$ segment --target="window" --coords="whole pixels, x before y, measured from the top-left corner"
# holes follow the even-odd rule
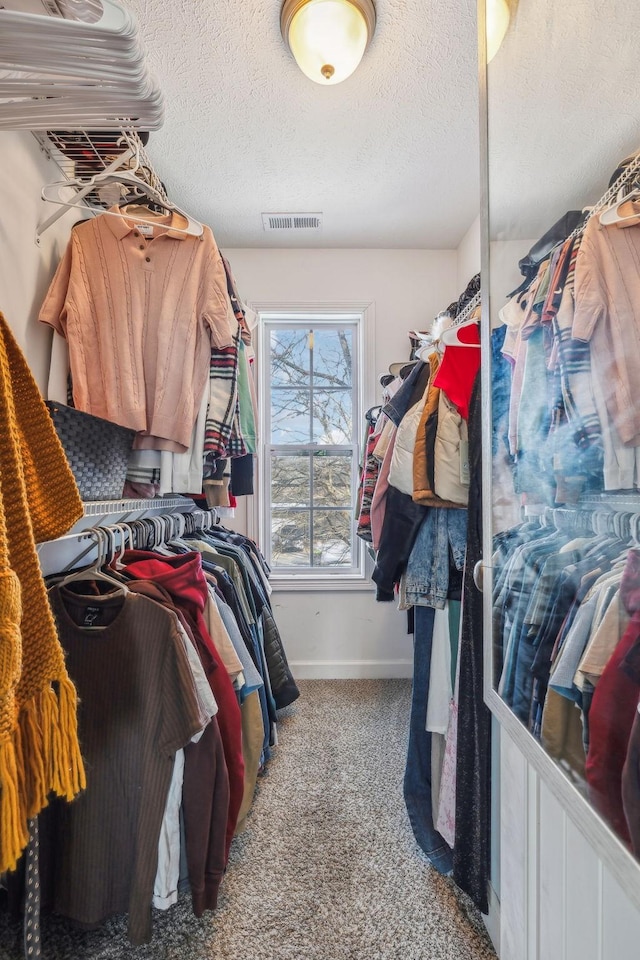
[[[362,576],[363,552],[355,533],[355,502],[359,453],[358,429],[360,421],[359,368],[361,315],[304,315],[288,316],[261,313],[262,408],[264,417],[261,467],[263,479],[262,518],[262,543],[275,576],[300,576],[315,579],[345,576]]]

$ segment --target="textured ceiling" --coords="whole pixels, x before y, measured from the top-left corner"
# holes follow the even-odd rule
[[[163,129],[151,137],[148,150],[174,201],[211,226],[220,244],[228,247],[285,246],[427,248],[455,248],[477,214],[479,205],[476,38],[475,0],[377,0],[377,27],[373,41],[356,73],[340,85],[321,87],[303,76],[283,43],[279,29],[280,0],[126,0],[137,16],[151,63],[166,95],[167,115]],[[261,212],[323,212],[325,225],[320,235],[264,233]]]
[[[507,37],[488,70],[490,232],[495,239],[538,237],[568,209],[579,209],[601,197],[619,160],[640,148],[640,59],[634,26],[639,0],[519,0]]]
[[[174,201],[212,226],[220,243],[227,247],[284,246],[456,248],[479,209],[475,0],[376,0],[378,26],[372,43],[356,73],[341,85],[322,87],[304,77],[287,51],[279,32],[280,0],[124,0],[137,15],[150,60],[166,95],[167,117],[164,129],[152,135],[148,150]],[[493,238],[537,237],[566,210],[596,201],[620,158],[640,148],[640,60],[634,27],[638,0],[509,0],[513,16],[507,35],[488,72],[490,225]],[[321,234],[262,231],[261,212],[323,212],[325,228]],[[39,8],[44,0],[4,0],[9,9]]]

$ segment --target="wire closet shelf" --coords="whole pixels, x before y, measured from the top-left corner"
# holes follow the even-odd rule
[[[46,156],[54,162],[66,180],[86,180],[87,186],[82,192],[81,198],[88,209],[96,214],[105,211],[121,199],[121,189],[115,184],[91,186],[92,177],[116,170],[135,172],[136,178],[150,186],[162,201],[168,202],[166,190],[145,148],[145,142],[137,130],[130,128],[102,133],[82,131],[67,132],[53,131],[33,134]],[[59,208],[36,229],[36,240],[64,214],[65,208]]]

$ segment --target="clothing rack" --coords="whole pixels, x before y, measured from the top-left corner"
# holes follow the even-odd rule
[[[633,181],[640,172],[640,152],[634,156],[634,157],[613,184],[607,190],[591,209],[583,221],[571,234],[568,239],[574,240],[581,236],[584,232],[586,225],[593,216],[599,214],[610,205],[616,198],[619,192],[624,186]]]
[[[77,198],[82,199],[89,213],[105,212],[117,199],[107,190],[102,191],[90,181],[93,176],[120,170],[135,172],[136,177],[151,187],[163,201],[168,202],[168,197],[163,183],[155,170],[139,133],[131,128],[124,128],[112,138],[80,131],[69,134],[57,132],[33,133],[42,150],[59,168],[65,179],[87,178],[87,187],[77,193]],[[36,228],[36,244],[44,233],[66,213],[66,208],[62,206]]]
[[[481,304],[481,293],[479,290],[472,298],[463,310],[457,315],[448,329],[453,329],[464,324],[467,320],[468,321],[474,312]]]
[[[144,500],[105,501],[85,504],[85,515],[67,534],[55,540],[38,544],[37,551],[42,572],[45,577],[52,573],[75,568],[98,550],[104,530],[109,538],[109,549],[120,550],[127,540],[132,544],[141,544],[143,540],[148,548],[153,540],[157,545],[186,532],[193,532],[198,521],[207,529],[220,522],[220,517],[216,510],[199,510],[189,498],[176,497]],[[109,517],[114,518],[108,523],[102,522]],[[87,525],[90,518],[94,521]]]
[[[95,868],[97,893],[92,889],[92,925],[101,926],[110,916],[128,914],[128,935],[134,947],[152,939],[152,906],[170,910],[178,898],[181,865],[190,883],[194,916],[214,910],[233,835],[243,829],[259,775],[277,741],[276,710],[293,702],[299,694],[270,607],[266,562],[251,542],[217,526],[217,512],[193,508],[85,530],[76,540],[90,540],[98,554],[87,570],[52,569],[49,597],[70,676],[82,706],[77,721],[86,774],[85,807],[76,821],[74,805],[64,808],[68,818],[41,848],[54,850],[60,871],[47,891],[48,875],[42,885],[51,898],[53,911],[82,924],[87,877]],[[128,855],[117,861],[98,862],[91,836],[103,836],[105,815],[109,829]],[[87,639],[93,628],[105,627],[98,655]],[[124,787],[113,800],[112,778]],[[80,821],[85,832],[77,838],[72,827]],[[204,545],[185,540],[194,534]],[[128,547],[145,552],[124,554]],[[23,893],[17,876],[17,896]]]
[[[80,543],[88,538],[92,541],[71,563],[64,568],[64,572],[75,568],[97,545],[101,553],[102,563],[108,563],[115,559],[120,550],[124,551],[128,545],[133,549],[150,549],[164,545],[172,540],[200,530],[208,531],[220,521],[216,511],[206,511],[197,509],[189,513],[159,514],[152,517],[142,517],[126,522],[98,526],[90,528],[76,538]]]
[[[91,129],[100,131],[116,130],[125,125],[147,130],[160,128],[164,118],[164,99],[156,78],[149,68],[137,23],[130,9],[116,0],[47,0],[33,1],[7,0],[0,8],[0,56],[6,69],[0,78],[0,129],[55,130]]]
[[[586,509],[582,507],[575,509],[563,507],[546,507],[539,516],[540,522],[544,525],[554,526],[559,530],[576,533],[591,534],[598,536],[613,536],[623,541],[628,541],[632,540],[636,543],[640,542],[640,502],[633,511],[609,509],[600,506],[593,509]]]
[[[623,511],[634,513],[640,513],[640,493],[626,492],[618,493],[606,491],[599,494],[591,494],[582,498],[577,506],[581,509],[599,510],[608,509],[612,511]]]

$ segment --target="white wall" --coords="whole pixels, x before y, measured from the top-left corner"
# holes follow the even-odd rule
[[[26,132],[0,132],[0,310],[5,316],[25,353],[40,388],[44,391],[47,383],[51,337],[50,329],[37,322],[37,315],[54,271],[68,241],[71,227],[77,218],[77,211],[66,211],[61,219],[41,237],[40,244],[36,246],[36,227],[50,216],[58,207],[41,199],[41,190],[44,184],[63,178],[57,166],[47,158],[32,135]]]
[[[301,302],[372,301],[375,305],[375,329],[371,331],[375,346],[375,374],[383,372],[392,361],[406,358],[409,354],[408,330],[428,326],[437,312],[458,295],[456,251],[348,249],[344,250],[329,249],[311,250],[289,249],[230,249],[224,251],[231,263],[242,296],[249,301]]]
[[[392,250],[300,250],[226,249],[242,296],[249,302],[302,303],[373,302],[375,310],[374,328],[364,333],[373,340],[372,383],[377,384],[379,374],[386,371],[390,362],[408,358],[410,346],[407,335],[411,329],[428,327],[435,314],[459,295],[456,251]],[[274,595],[274,609],[294,673],[299,677],[390,677],[411,675],[412,652],[411,639],[406,632],[406,615],[397,611],[394,604],[375,602],[373,586],[369,584],[364,591],[278,592]],[[369,405],[377,402],[380,397],[379,383],[366,400]],[[246,523],[246,518],[238,516],[238,524]]]
[[[480,271],[481,255],[480,215],[478,214],[460,243],[457,252],[457,288],[462,293],[468,283],[474,275]]]
[[[532,239],[519,239],[504,241],[491,241],[490,246],[490,297],[492,320],[494,327],[497,322],[497,311],[505,304],[507,295],[519,286],[523,279],[518,267],[518,261],[526,254],[536,241]]]

